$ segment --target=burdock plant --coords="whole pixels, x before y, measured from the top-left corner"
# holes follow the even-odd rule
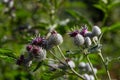
[[[75,57],[71,58],[65,56],[65,52],[60,48],[60,46],[63,42],[63,38],[61,34],[60,34],[56,31],[55,30],[51,31],[49,36],[45,37],[38,36],[32,39],[32,40],[26,47],[27,55],[26,57],[26,54],[23,54],[18,58],[16,63],[21,66],[28,67],[30,67],[32,63],[32,61],[42,62],[46,60],[48,60],[48,62],[50,62],[51,58],[50,60],[48,56],[48,59],[46,57],[48,52],[55,58],[51,60],[56,62],[58,63],[51,63],[45,64],[48,66],[49,66],[51,71],[57,70],[61,70],[67,72],[65,73],[73,74],[84,80],[98,80],[99,78],[97,76],[97,68],[93,67],[93,65],[91,61],[90,60],[89,55],[92,53],[99,53],[95,55],[99,55],[105,67],[106,71],[108,75],[109,80],[111,80],[109,72],[105,61],[102,55],[101,50],[102,45],[100,44],[100,40],[102,36],[102,34],[101,29],[97,26],[93,26],[92,31],[89,31],[87,26],[85,25],[84,27],[83,25],[81,29],[72,30],[72,31],[68,33],[73,41],[73,45],[74,43],[82,53],[83,51],[83,54],[85,57],[87,61],[85,64],[85,62],[81,62],[78,64],[75,64],[74,60],[72,59]],[[53,51],[55,47],[56,47],[59,52],[60,53],[56,53],[61,55],[61,57],[60,57],[54,53],[56,52]],[[75,69],[76,65],[78,65],[79,69],[81,73],[77,72]],[[83,70],[83,74],[82,72]]]

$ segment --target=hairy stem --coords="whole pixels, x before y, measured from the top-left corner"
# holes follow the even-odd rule
[[[75,75],[84,80],[85,80],[84,77],[77,72],[72,68],[71,69],[70,65],[68,65],[70,69]],[[64,59],[66,62],[66,58],[63,53],[60,47],[58,45],[57,47],[61,55]]]
[[[97,76],[94,71],[93,68],[93,66],[85,50],[84,51],[85,56],[86,54],[86,58],[92,70],[94,76],[96,80],[98,80]]]
[[[62,61],[50,50],[50,53],[60,62],[65,65],[67,65]]]
[[[58,50],[59,50],[61,55],[64,59],[65,61],[66,59],[66,58],[63,53],[59,46],[57,46]]]
[[[104,26],[108,17],[108,16],[107,12],[104,17],[102,22],[102,26]]]
[[[79,77],[84,80],[85,80],[83,76],[78,73],[72,68],[70,66],[71,71]]]
[[[103,63],[107,73],[109,80],[111,80],[110,74],[106,64],[105,65],[105,61],[102,55],[101,50],[99,54],[99,55]]]

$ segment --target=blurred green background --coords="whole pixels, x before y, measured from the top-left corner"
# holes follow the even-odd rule
[[[55,77],[55,80],[63,80],[63,78],[59,77],[60,76],[56,77],[53,75],[49,75],[52,73],[56,74],[58,73],[50,72],[46,71],[47,67],[42,66],[40,69],[33,73],[29,73],[21,68],[15,64],[15,60],[8,57],[15,56],[19,57],[20,55],[21,54],[25,52],[25,48],[26,44],[28,44],[30,39],[39,33],[40,35],[44,36],[51,30],[55,28],[59,33],[63,35],[64,39],[64,44],[60,45],[64,52],[65,51],[70,50],[75,50],[76,48],[71,42],[69,36],[68,38],[67,32],[69,32],[69,30],[75,26],[81,28],[81,24],[82,25],[86,23],[90,31],[93,25],[97,25],[102,29],[103,35],[101,42],[103,46],[102,51],[103,54],[105,58],[113,59],[115,59],[110,62],[108,67],[110,71],[112,78],[116,80],[120,80],[120,59],[119,61],[120,53],[120,0],[0,0],[0,80],[48,80],[50,76],[51,77]],[[106,78],[106,74],[104,70],[101,66],[102,64],[99,59],[98,56],[92,55],[91,55],[91,59],[93,63],[98,70],[98,77],[103,80]],[[79,78],[74,77],[70,77],[69,80],[76,80]],[[81,55],[78,55],[74,57],[78,57]],[[7,53],[7,55],[5,54],[3,53]],[[46,56],[49,57],[49,55]]]

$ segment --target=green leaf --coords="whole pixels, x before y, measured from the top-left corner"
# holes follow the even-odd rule
[[[18,11],[17,9],[16,15],[17,17],[22,18],[26,18],[31,16],[31,14],[28,10],[20,9]]]
[[[119,30],[120,28],[120,23],[118,23],[120,22],[116,23],[108,27],[103,27],[102,29],[103,34],[104,33],[108,31],[110,31]]]
[[[0,57],[5,58],[10,58],[17,59],[16,55],[13,53],[14,52],[8,49],[0,49]]]
[[[120,2],[112,2],[112,3],[108,5],[108,9],[111,9],[120,5]]]
[[[0,55],[0,59],[1,59],[7,62],[14,62],[16,60],[12,58],[11,57],[5,56]]]
[[[103,5],[98,4],[95,4],[94,7],[99,9],[103,11],[104,13],[108,12],[105,10],[107,9],[102,6]]]
[[[52,80],[59,77],[63,76],[65,73],[65,71],[56,71],[51,77],[50,79]],[[57,75],[56,76],[56,74],[57,74]]]
[[[85,16],[84,15],[86,14],[82,13],[78,12],[79,11],[71,10],[66,10],[67,13],[72,17],[74,17],[72,18],[77,20],[74,20],[73,24],[77,23],[76,22],[76,21],[80,23],[81,22],[88,25],[89,26],[91,26],[92,25],[88,18]]]
[[[41,80],[53,80],[58,78],[64,75],[65,73],[65,71],[61,71],[57,70],[53,72],[51,71],[47,71],[43,73],[42,72]]]

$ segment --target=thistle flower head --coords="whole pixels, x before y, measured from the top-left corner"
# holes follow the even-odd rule
[[[35,58],[37,61],[41,61],[45,59],[46,57],[46,50],[42,48],[39,48],[39,52],[36,56],[35,54]]]
[[[74,38],[73,39],[73,41],[76,46],[80,46],[84,44],[84,37],[80,34],[81,33],[77,30],[74,31],[69,33],[70,37]]]
[[[84,38],[81,34],[77,34],[74,38],[73,36],[73,41],[75,45],[80,46],[84,44]]]
[[[66,59],[66,61],[71,68],[75,68],[75,64],[72,60],[68,59]]]
[[[63,39],[62,35],[56,32],[57,31],[52,31],[51,34],[48,39],[48,45],[54,45],[54,46],[62,44],[63,40]]]
[[[93,26],[92,31],[92,35],[95,36],[99,36],[101,33],[101,29],[97,26]]]
[[[45,50],[41,47],[35,45],[34,44],[30,54],[32,54],[33,58],[34,58],[38,61],[44,60],[46,57],[46,50]]]

